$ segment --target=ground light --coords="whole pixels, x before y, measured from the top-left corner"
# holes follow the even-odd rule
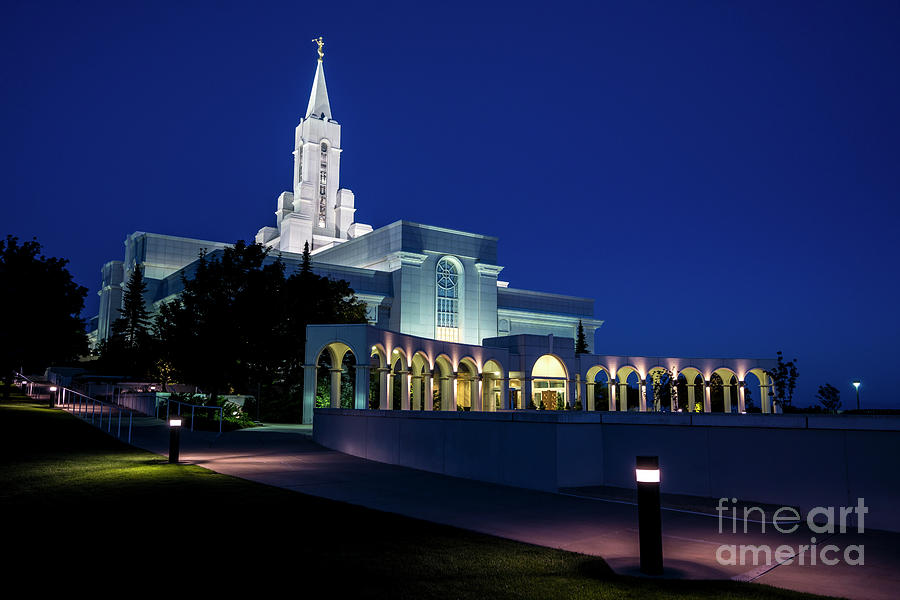
[[[180,431],[182,423],[182,419],[180,418],[171,418],[169,421],[170,433],[169,456],[168,463],[173,464],[178,463],[179,457]]]
[[[640,571],[649,575],[661,575],[663,571],[660,495],[660,474],[658,456],[636,456],[636,474],[638,505],[640,559]]]
[[[856,388],[857,403],[857,410],[860,410],[859,389],[861,382],[862,381],[856,380],[852,382],[852,385]]]
[[[49,389],[50,394],[49,397],[49,408],[55,408],[55,395],[58,389],[57,386],[50,386]]]

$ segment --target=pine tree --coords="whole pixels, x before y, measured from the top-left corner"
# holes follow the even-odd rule
[[[300,272],[302,276],[307,277],[311,274],[311,259],[309,247],[309,243],[308,241],[304,243],[304,248],[302,256],[302,262]]]
[[[128,347],[134,349],[141,345],[149,336],[150,326],[150,317],[144,301],[144,294],[147,288],[146,282],[143,278],[143,269],[139,266],[135,266],[124,289],[123,300],[123,306],[116,324],[117,330],[121,332]]]
[[[589,352],[583,325],[581,320],[579,320],[577,331],[575,350],[575,354],[586,354]]]

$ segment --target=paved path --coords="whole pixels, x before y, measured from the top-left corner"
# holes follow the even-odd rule
[[[285,426],[250,429],[217,435],[210,433],[183,431],[180,459],[221,473],[318,496],[536,544],[600,556],[619,574],[638,574],[637,520],[636,507],[629,503],[534,491],[450,477],[361,459],[323,448],[312,441],[309,426]],[[813,535],[803,527],[794,534],[777,534],[769,523],[764,535],[753,522],[749,533],[731,534],[731,521],[725,521],[725,531],[720,534],[718,517],[687,511],[663,510],[665,576],[692,578],[732,578],[816,593],[857,598],[897,598],[900,588],[900,534],[873,531],[816,537],[819,548],[832,543],[842,550],[852,544],[864,544],[864,566],[849,566],[842,561],[833,566],[824,566],[818,556],[816,565],[792,563],[773,566],[720,565],[715,556],[721,544],[789,546],[796,550],[802,545],[808,545]],[[168,430],[154,418],[135,419],[134,444],[161,455],[168,451]]]

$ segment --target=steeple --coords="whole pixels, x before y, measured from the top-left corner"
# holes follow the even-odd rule
[[[306,119],[313,115],[320,118],[324,113],[324,118],[329,120],[332,118],[325,80],[323,65],[323,58],[324,57],[322,36],[318,37],[320,38],[312,40],[318,44],[318,55],[319,55],[316,72],[305,116]]]

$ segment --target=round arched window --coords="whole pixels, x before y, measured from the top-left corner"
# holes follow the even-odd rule
[[[435,335],[437,339],[455,342],[459,341],[459,270],[454,262],[447,258],[443,258],[438,261],[436,269],[436,328]]]

